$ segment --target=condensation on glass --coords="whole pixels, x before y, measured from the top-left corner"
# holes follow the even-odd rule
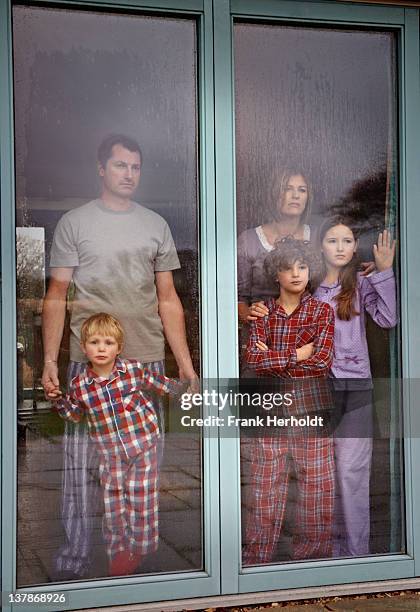
[[[75,431],[60,418],[45,399],[41,384],[43,361],[41,309],[51,275],[50,258],[54,232],[64,215],[98,198],[103,187],[96,159],[98,144],[110,133],[124,134],[139,141],[143,156],[139,188],[132,198],[154,213],[159,228],[163,217],[171,231],[181,266],[173,275],[188,323],[187,338],[196,372],[200,371],[197,133],[197,21],[190,19],[33,7],[15,5],[13,12],[16,185],[18,401],[18,505],[17,582],[20,587],[57,581],[108,577],[109,565],[101,523],[104,515],[102,490],[97,465],[82,440],[78,446]],[[142,565],[126,570],[120,562],[121,574],[136,573],[144,574],[196,570],[203,568],[201,435],[180,433],[164,399],[165,441],[159,472],[159,539],[157,551],[143,556]],[[119,293],[120,303],[133,292],[152,241],[163,239],[152,235],[146,248],[142,243],[142,227],[138,227],[138,248],[132,246],[134,228],[128,228],[127,251],[110,266],[108,278],[96,278],[93,272],[89,283],[92,291],[103,282],[112,297]],[[76,224],[64,226],[64,249],[75,249],[67,263],[76,274],[84,269],[86,251],[101,269],[100,261],[113,247],[109,232],[101,245],[89,236],[97,236],[95,216],[91,216],[88,229],[75,211]],[[65,309],[66,318],[58,361],[61,390],[65,392],[69,353],[69,324],[72,308],[92,315],[90,300],[75,305],[74,288],[70,282]],[[178,376],[177,361],[166,342],[165,359],[167,376]],[[138,316],[149,316],[140,294]],[[167,271],[167,264],[161,261],[157,270]],[[121,528],[116,516],[116,534],[121,536]],[[140,531],[148,529],[147,515]],[[94,211],[105,213],[101,202]],[[113,309],[113,297],[109,298],[109,312]],[[118,233],[118,215],[114,227]],[[127,338],[133,332],[125,328]],[[137,354],[125,355],[136,360]],[[130,178],[124,188],[130,189]]]
[[[236,171],[239,301],[241,373],[243,377],[252,377],[245,354],[250,328],[244,321],[250,303],[278,296],[279,290],[264,277],[262,264],[275,239],[289,235],[310,242],[319,254],[318,230],[326,218],[336,214],[348,215],[359,231],[358,254],[363,262],[373,262],[373,246],[383,228],[388,229],[398,238],[398,109],[397,40],[394,33],[380,30],[310,27],[238,21],[234,25],[235,112],[236,126]],[[371,466],[369,471],[369,439],[360,452],[365,465],[364,519],[360,517],[349,499],[346,479],[359,478],[353,474],[339,473],[336,460],[331,546],[321,550],[305,546],[314,516],[310,506],[317,500],[305,485],[304,459],[294,456],[293,443],[287,439],[271,453],[261,453],[261,438],[255,446],[249,436],[241,435],[242,544],[243,566],[334,556],[338,557],[405,552],[403,471],[399,385],[401,374],[399,327],[381,328],[367,314],[366,321],[373,390],[373,421]],[[301,213],[286,211],[283,207],[285,189],[294,189],[294,179],[304,186],[311,204],[310,214],[304,219]],[[315,534],[325,537],[321,508],[315,516]],[[363,532],[364,542],[352,540],[347,549],[342,543],[356,531]],[[346,506],[347,522],[343,523],[338,510],[340,501]],[[313,455],[306,467],[312,467],[317,458]],[[337,460],[337,444],[350,441],[334,439]],[[398,280],[398,257],[393,267]],[[304,492],[311,497],[304,508]],[[275,465],[282,461],[281,475]],[[280,186],[283,174],[287,183]],[[278,523],[284,510],[283,524]]]

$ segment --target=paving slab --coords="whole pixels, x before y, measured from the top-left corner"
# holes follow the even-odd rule
[[[297,609],[296,606],[281,606],[274,606],[262,608],[263,607],[257,608],[255,612],[264,610],[266,612],[271,609],[275,612],[277,611],[286,612],[296,612]],[[303,604],[297,607],[300,609],[301,608],[306,612],[325,612],[326,608],[322,605],[314,604]]]
[[[181,470],[176,474],[160,474],[159,479],[159,484],[160,490],[176,491],[177,489],[196,488],[200,488],[201,484],[200,480],[182,472]]]
[[[335,602],[328,602],[324,609],[331,611],[368,612],[372,611],[381,612],[407,612],[411,610],[420,610],[420,597],[397,596],[390,597],[386,596],[373,598],[359,598],[357,599],[345,598]]]
[[[172,497],[181,501],[185,503],[189,509],[190,508],[201,509],[203,504],[203,499],[201,493],[201,489],[193,489],[189,488],[187,489],[182,489],[176,490],[171,492]]]
[[[186,502],[175,495],[166,491],[162,492],[162,490],[159,495],[159,512],[169,512],[181,510],[186,510],[190,507]]]

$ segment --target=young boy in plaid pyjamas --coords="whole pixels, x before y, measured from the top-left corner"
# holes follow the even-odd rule
[[[258,303],[252,313],[257,318],[252,322],[246,354],[247,363],[254,368],[257,376],[284,378],[283,389],[293,393],[293,404],[288,408],[283,407],[283,416],[301,417],[307,415],[321,414],[331,408],[331,397],[326,379],[331,365],[333,354],[334,314],[330,306],[312,297],[307,290],[310,275],[314,274],[318,259],[307,244],[292,238],[286,238],[277,243],[265,260],[266,273],[279,283],[280,294],[278,299],[271,298],[264,304]],[[331,537],[334,494],[334,454],[332,437],[302,428],[290,428],[284,432],[266,427],[251,446],[250,510],[246,524],[243,554],[243,565],[265,564],[273,560],[283,523],[288,495],[289,475],[293,464],[297,478],[296,525],[293,541],[292,558],[297,559],[330,557],[331,553]]]
[[[138,361],[118,358],[124,339],[124,332],[118,320],[104,312],[92,316],[85,321],[81,329],[81,346],[89,361],[86,371],[72,379],[67,397],[56,399],[56,407],[63,418],[76,422],[87,416],[89,435],[96,445],[99,456],[99,472],[103,490],[105,511],[103,523],[103,529],[109,560],[109,575],[126,575],[134,572],[146,554],[156,550],[158,542],[158,491],[157,442],[160,435],[157,416],[152,401],[141,392],[151,389],[161,394],[179,392],[180,384],[164,376],[144,369]]]

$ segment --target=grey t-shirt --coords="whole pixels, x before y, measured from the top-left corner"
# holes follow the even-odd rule
[[[158,313],[158,305],[154,272],[175,270],[180,267],[179,261],[170,230],[165,220],[154,212],[134,202],[127,211],[114,211],[105,207],[101,200],[94,200],[63,215],[55,230],[50,256],[50,267],[74,267],[73,278],[75,289],[71,315],[70,359],[74,361],[86,361],[85,357],[79,346],[81,325],[86,318],[97,312],[106,312],[118,318],[125,329],[125,342],[122,356],[146,362],[162,360],[164,356],[164,340],[162,323]]]

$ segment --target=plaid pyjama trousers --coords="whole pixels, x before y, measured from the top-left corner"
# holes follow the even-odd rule
[[[91,565],[92,539],[95,517],[98,512],[98,501],[102,498],[99,488],[98,475],[99,459],[96,445],[90,440],[86,422],[74,423],[66,421],[63,439],[63,464],[61,510],[62,523],[66,540],[59,550],[55,558],[55,568],[58,573],[71,572],[82,578],[87,574]],[[157,397],[155,402],[161,435],[158,445],[158,464],[162,461],[164,444],[164,426],[163,403]],[[70,362],[67,373],[67,383],[84,370],[86,363]],[[142,364],[146,368],[164,375],[164,361],[156,361]]]
[[[275,554],[284,519],[288,493],[290,472],[293,463],[297,479],[297,496],[295,518],[295,530],[292,555],[295,560],[330,557],[332,552],[332,526],[334,499],[334,461],[333,440],[329,437],[322,437],[315,434],[289,432],[271,436],[256,438],[252,444],[251,455],[250,510],[246,524],[242,561],[244,565],[253,565],[271,562]]]
[[[157,444],[144,451],[133,458],[127,458],[124,453],[117,450],[116,454],[107,454],[100,452],[99,471],[103,491],[105,512],[103,519],[103,532],[108,554],[110,560],[117,552],[126,551],[143,554],[156,551],[158,540],[158,489]]]

